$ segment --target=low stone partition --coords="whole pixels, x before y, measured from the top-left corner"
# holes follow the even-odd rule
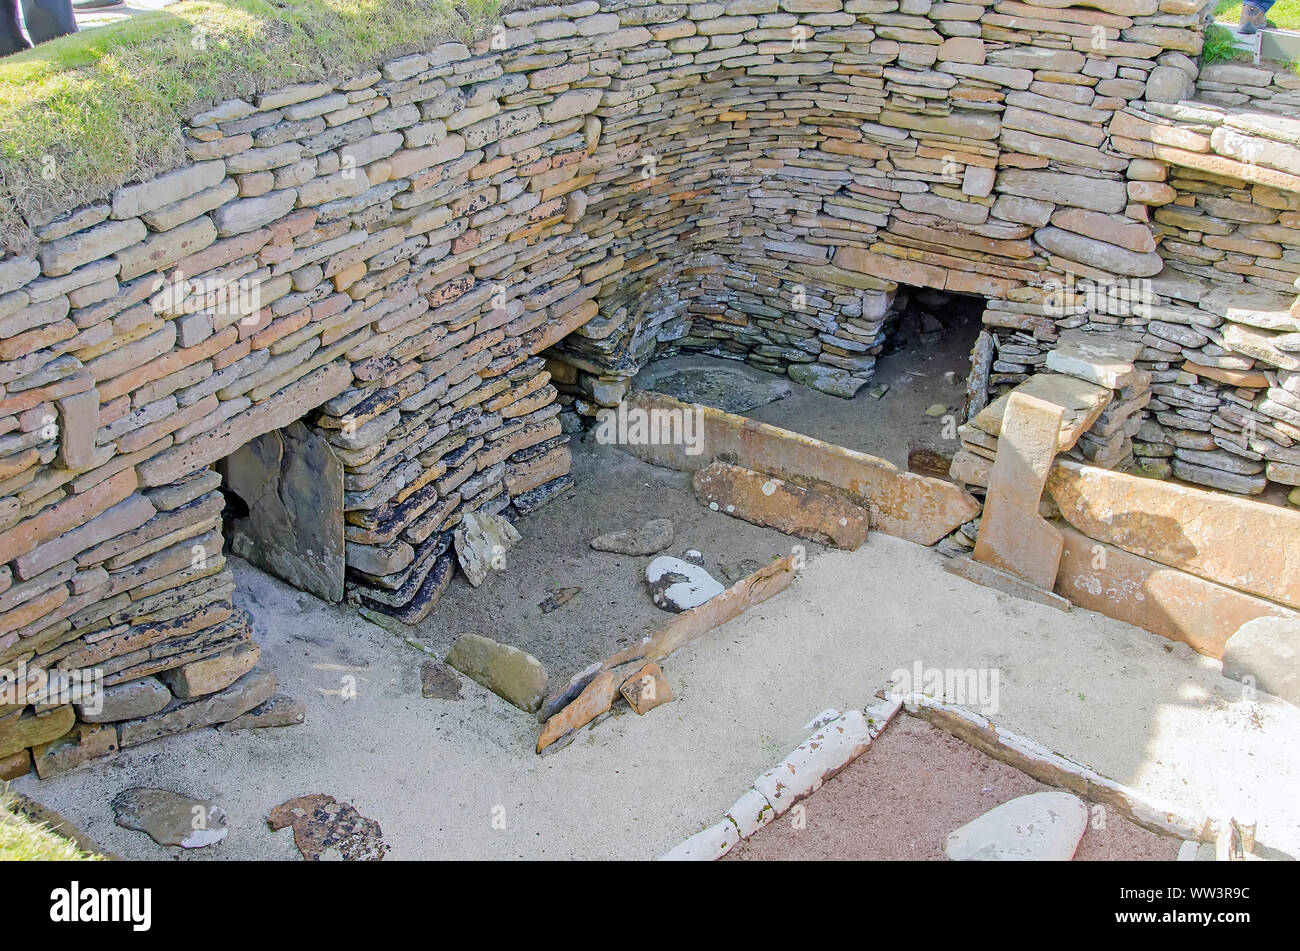
[[[1142,384],[1135,363],[1140,347],[1108,335],[1075,334],[1048,356],[1049,372],[1036,375],[981,412],[963,430],[964,447],[954,460],[955,475],[985,487],[988,493],[970,545],[963,545],[961,531],[947,538],[948,570],[966,579],[1065,610],[1082,606],[1185,643],[1211,657],[1224,658],[1230,640],[1246,624],[1262,619],[1300,620],[1300,564],[1289,541],[1300,531],[1300,511],[1118,471],[1078,451],[1101,424],[1123,438],[1123,420],[1139,418],[1123,387]],[[1275,685],[1295,681],[1295,658],[1286,633],[1262,638],[1265,653],[1256,655]]]
[[[184,124],[188,164],[148,181],[128,181],[90,206],[48,210],[0,264],[0,669],[99,671],[133,700],[79,733],[68,703],[0,705],[0,754],[10,775],[58,740],[62,764],[132,739],[229,720],[267,699],[268,683],[243,666],[253,648],[224,562],[219,465],[253,441],[301,422],[316,456],[337,460],[347,596],[369,611],[417,622],[435,605],[451,574],[450,535],[467,510],[526,514],[569,486],[565,424],[622,398],[629,378],[653,356],[686,348],[736,358],[846,397],[868,381],[902,286],[985,297],[987,380],[996,391],[1029,378],[1065,329],[1119,333],[1148,343],[1156,407],[1211,426],[1204,388],[1182,365],[1186,346],[1217,367],[1207,346],[1135,326],[1132,301],[1093,290],[1149,278],[1177,315],[1198,275],[1170,269],[1157,246],[1163,209],[1188,205],[1158,161],[1117,148],[1114,121],[1146,121],[1128,108],[1201,49],[1199,0],[1090,0],[1090,4],[905,0],[732,0],[692,4],[584,0],[562,6],[525,4],[477,44],[445,43],[348,76],[268,90],[205,107]],[[1270,415],[1256,434],[1289,449],[1284,421]],[[1246,204],[1285,213],[1275,184]]]

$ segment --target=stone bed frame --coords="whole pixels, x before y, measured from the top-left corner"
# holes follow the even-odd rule
[[[1300,270],[1300,162],[1293,120],[1248,121],[1241,106],[1288,109],[1294,76],[1216,72],[1203,97],[1220,103],[1216,130],[1204,107],[1170,104],[1192,94],[1205,0],[1109,0],[931,4],[930,0],[734,0],[696,5],[586,0],[564,6],[523,6],[473,48],[451,42],[336,81],[307,83],[213,105],[184,124],[188,165],[33,226],[35,250],[0,260],[0,669],[103,671],[111,699],[98,715],[69,703],[0,706],[0,776],[58,773],[102,752],[238,717],[273,697],[223,557],[218,463],[254,438],[301,420],[343,463],[348,598],[369,610],[414,623],[432,608],[451,577],[450,532],[468,509],[525,515],[570,485],[566,429],[623,398],[629,378],[654,355],[688,349],[730,356],[846,397],[869,379],[900,284],[986,297],[973,407],[1037,371],[1063,329],[1108,333],[1139,343],[1152,394],[1133,448],[1148,470],[1245,493],[1300,480],[1300,358],[1293,355],[1290,278]],[[257,291],[255,306],[212,311],[158,293],[179,278]],[[1083,298],[1088,282],[1147,281],[1141,301]]]
[[[898,693],[891,686],[877,692],[878,699],[861,710],[855,709],[827,720],[776,765],[759,776],[718,822],[698,832],[657,858],[661,861],[715,861],[778,818],[864,754],[901,712],[922,719],[996,760],[1013,767],[1045,785],[1067,790],[1083,799],[1114,809],[1125,819],[1153,833],[1182,841],[1178,860],[1194,860],[1199,844],[1214,844],[1215,860],[1228,861],[1257,851],[1274,860],[1288,856],[1255,840],[1257,824],[1244,818],[1189,811],[1108,778],[970,710],[921,693]]]

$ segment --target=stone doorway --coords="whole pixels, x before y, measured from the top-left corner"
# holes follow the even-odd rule
[[[298,588],[330,602],[341,602],[344,597],[345,550],[344,531],[344,468],[328,441],[298,420],[288,426],[257,437],[218,463],[226,500],[226,530],[231,552]]]

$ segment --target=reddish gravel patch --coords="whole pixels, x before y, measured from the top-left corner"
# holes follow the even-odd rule
[[[949,832],[1011,798],[1050,788],[921,720],[901,713],[865,754],[807,799],[734,849],[723,860],[946,860],[941,845]],[[1089,825],[1074,860],[1175,860],[1180,842],[1134,825],[1108,807]],[[796,809],[803,805],[803,828],[796,828]]]

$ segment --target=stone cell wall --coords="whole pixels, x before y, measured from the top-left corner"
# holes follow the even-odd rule
[[[1201,72],[1191,100],[1136,102],[1111,122],[1112,141],[1135,157],[1129,175],[1164,179],[1171,201],[1154,211],[1153,226],[1167,268],[1155,282],[1154,306],[1123,321],[1147,345],[1142,356],[1159,379],[1134,447],[1142,470],[1236,493],[1258,496],[1272,482],[1288,490],[1292,505],[1300,500],[1300,406],[1300,309],[1296,308],[1295,282],[1300,273],[1300,121],[1290,118],[1300,80],[1289,65],[1214,64]]]
[[[265,699],[267,679],[247,669],[254,652],[223,559],[216,463],[256,436],[304,418],[344,462],[349,595],[368,609],[415,621],[435,603],[450,574],[449,532],[469,508],[527,513],[568,485],[561,405],[589,415],[620,397],[629,377],[658,350],[715,350],[845,396],[867,381],[899,284],[986,296],[995,386],[1030,375],[1060,329],[1093,320],[1053,304],[1051,281],[1150,277],[1161,270],[1149,210],[1174,200],[1169,186],[1131,175],[1130,155],[1112,146],[1111,120],[1201,46],[1196,0],[1094,0],[1087,6],[887,0],[733,0],[695,5],[588,0],[563,6],[525,6],[474,48],[450,42],[361,74],[218,103],[186,123],[187,166],[36,226],[37,252],[0,261],[0,668],[102,670],[115,691],[109,715],[17,704],[0,708],[0,759],[8,773],[27,768],[31,747],[47,773],[109,748],[230,718]],[[201,294],[225,291],[220,308]]]

